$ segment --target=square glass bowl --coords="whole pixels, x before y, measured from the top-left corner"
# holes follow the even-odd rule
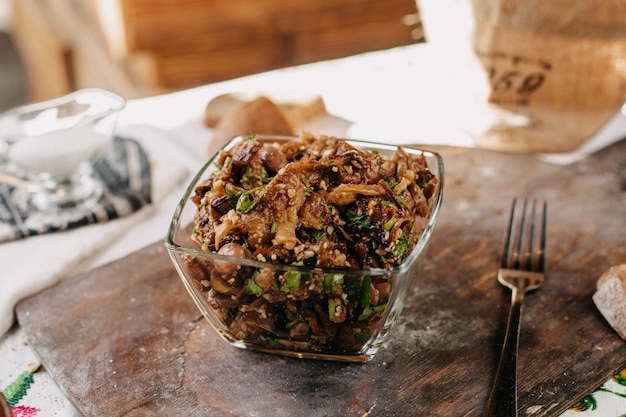
[[[184,285],[202,314],[226,341],[236,347],[302,358],[358,362],[368,362],[385,341],[392,326],[403,308],[407,294],[419,274],[430,238],[436,224],[442,201],[443,181],[443,160],[438,153],[404,147],[405,152],[413,157],[424,157],[430,171],[437,179],[428,204],[429,216],[419,219],[422,231],[415,232],[419,238],[412,249],[404,255],[402,263],[392,267],[370,267],[364,268],[311,266],[304,262],[278,263],[259,257],[242,257],[242,250],[202,250],[192,237],[195,232],[194,218],[199,207],[192,201],[197,191],[214,172],[227,163],[219,152],[204,165],[191,182],[175,211],[165,243],[167,249]],[[399,148],[391,145],[352,140],[345,140],[349,145],[361,150],[373,151],[375,155],[391,156]],[[282,143],[299,139],[293,137],[258,135],[255,139],[263,143]],[[235,137],[221,149],[227,152],[250,137]],[[389,231],[394,225],[387,222],[383,227]],[[346,237],[351,246],[358,244]],[[241,201],[236,207],[242,210]],[[350,232],[341,228],[344,235]],[[275,222],[269,228],[274,230]]]

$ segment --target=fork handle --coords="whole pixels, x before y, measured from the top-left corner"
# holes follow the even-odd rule
[[[517,365],[518,345],[520,330],[520,322],[522,310],[522,302],[523,292],[519,296],[513,293],[507,324],[503,346],[495,378],[486,409],[482,417],[517,417],[517,377],[516,375]]]

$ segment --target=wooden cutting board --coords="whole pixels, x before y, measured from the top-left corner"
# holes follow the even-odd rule
[[[512,197],[532,195],[549,201],[548,277],[541,290],[527,296],[523,318],[519,359],[520,416],[557,416],[626,365],[626,343],[608,326],[591,301],[597,277],[610,266],[626,261],[626,140],[581,163],[564,167],[546,164],[534,156],[505,154],[480,150],[442,149],[446,168],[444,204],[426,262],[388,343],[369,364],[351,364],[294,359],[232,348],[216,335],[193,305],[160,242],[111,264],[58,285],[18,304],[18,320],[43,364],[78,409],[87,416],[308,416],[481,416],[498,360],[510,294],[495,281],[499,255]]]

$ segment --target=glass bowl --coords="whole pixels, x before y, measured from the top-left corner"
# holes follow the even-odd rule
[[[302,358],[360,362],[368,362],[385,341],[390,329],[403,308],[408,291],[418,276],[441,207],[443,186],[443,162],[440,154],[409,148],[401,150],[412,158],[422,158],[429,166],[424,175],[402,174],[413,178],[422,193],[423,216],[410,216],[414,219],[400,223],[404,202],[399,194],[384,195],[391,201],[371,200],[382,203],[368,209],[371,216],[356,215],[354,206],[365,201],[362,195],[350,197],[350,193],[339,197],[331,192],[330,177],[340,169],[342,174],[354,174],[360,163],[354,161],[351,168],[326,160],[327,166],[317,171],[322,177],[307,174],[300,177],[305,203],[317,193],[326,197],[327,213],[298,210],[296,234],[283,230],[290,212],[278,210],[280,197],[273,197],[267,188],[263,198],[253,196],[257,193],[288,175],[288,170],[262,169],[265,180],[258,186],[249,185],[247,190],[216,179],[220,169],[231,169],[233,179],[240,170],[238,184],[242,186],[251,166],[234,151],[254,142],[282,145],[301,140],[294,137],[260,135],[233,138],[198,172],[187,189],[175,211],[165,244],[184,285],[202,314],[226,341],[236,347]],[[381,160],[392,157],[399,150],[396,146],[345,139],[346,144]],[[207,190],[221,187],[230,198],[208,204],[203,199]],[[214,228],[215,234],[206,239],[206,220],[199,213],[211,213],[220,225]],[[290,205],[299,200],[298,185],[283,190]],[[243,216],[253,210],[278,220],[259,224],[255,217]],[[237,228],[258,231],[234,242],[230,235],[237,236]],[[244,220],[227,225],[231,215]],[[383,212],[394,216],[382,222],[380,217]],[[397,190],[407,185],[391,184],[385,183]],[[328,213],[340,213],[329,221]],[[388,246],[391,235],[399,237]],[[379,181],[380,189],[391,190]]]
[[[94,171],[94,165],[112,142],[117,119],[127,103],[124,98],[106,90],[95,88],[88,88],[73,92],[67,95],[49,100],[17,107],[0,114],[0,182],[22,187],[30,192],[33,205],[42,212],[63,213],[81,212],[97,203],[104,191],[104,186]]]

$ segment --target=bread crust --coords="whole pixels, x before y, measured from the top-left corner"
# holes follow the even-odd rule
[[[609,324],[619,335],[622,339],[626,340],[626,264],[620,264],[610,268],[601,275],[597,282],[597,290],[592,297],[595,304],[602,315]]]
[[[236,136],[242,135],[257,134],[294,135],[295,131],[288,121],[280,108],[274,103],[266,97],[259,97],[249,102],[245,102],[238,105],[224,116],[218,123],[214,130],[207,152],[208,157],[213,155],[229,140]]]

